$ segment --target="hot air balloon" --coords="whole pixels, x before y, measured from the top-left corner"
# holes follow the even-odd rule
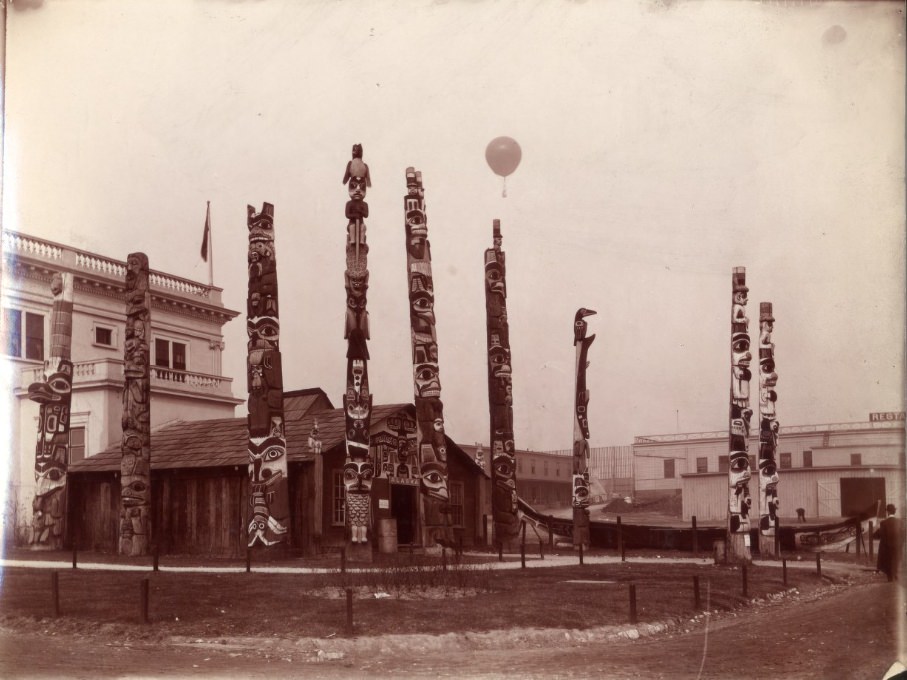
[[[486,161],[494,173],[504,178],[504,184],[502,196],[506,198],[506,177],[514,172],[520,163],[522,153],[519,145],[514,139],[504,136],[493,139],[487,146],[485,152]]]

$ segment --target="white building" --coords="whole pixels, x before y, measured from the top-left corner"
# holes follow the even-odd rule
[[[49,349],[52,296],[49,283],[55,272],[68,272],[73,276],[74,292],[72,351],[74,370],[71,413],[70,456],[72,462],[102,451],[121,439],[125,306],[125,262],[4,229],[2,236],[2,317],[0,321],[0,344],[7,383],[4,387],[10,410],[2,444],[8,483],[7,507],[2,509],[6,524],[18,513],[17,526],[29,523],[34,487],[34,460],[39,406],[27,398],[27,385],[42,379],[43,361]],[[152,270],[150,276],[152,297],[151,388],[152,427],[177,419],[188,420],[233,417],[235,406],[245,401],[233,396],[232,379],[222,376],[221,354],[224,347],[222,327],[239,313],[225,308],[221,300],[222,289]]]
[[[780,479],[778,492],[781,503],[781,518],[797,518],[797,508],[802,508],[807,518],[835,518],[863,512],[876,501],[904,506],[905,435],[904,420],[877,418],[872,414],[866,422],[781,427],[777,451]],[[728,431],[634,437],[633,447],[636,488],[639,496],[658,494],[682,493],[683,519],[722,520],[727,516],[728,492]],[[753,472],[750,488],[754,511],[758,512],[758,431],[749,439],[750,467]]]

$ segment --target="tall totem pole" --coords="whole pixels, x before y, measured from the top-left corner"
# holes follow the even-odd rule
[[[265,202],[261,212],[256,214],[253,206],[247,206],[247,224],[249,232],[247,319],[248,350],[247,357],[249,479],[249,504],[247,508],[247,547],[285,546],[288,535],[289,510],[281,353],[279,347],[280,334],[274,227],[274,205]]]
[[[780,426],[776,418],[776,406],[777,394],[775,390],[778,377],[775,371],[774,346],[772,335],[774,321],[771,302],[760,302],[760,339],[759,348],[760,370],[760,446],[759,450],[760,528],[760,553],[764,556],[778,556],[778,547],[777,536],[779,528],[778,512],[780,504],[777,494],[777,487],[779,479],[776,457],[777,445]]]
[[[749,489],[751,474],[748,456],[748,440],[752,415],[749,399],[749,390],[751,375],[750,365],[752,358],[750,351],[749,321],[746,315],[747,293],[745,267],[735,267],[732,274],[731,369],[729,444],[729,475],[728,550],[732,561],[751,561],[749,512],[752,504]]]
[[[590,481],[588,469],[589,449],[589,438],[588,411],[589,391],[586,387],[586,370],[589,364],[587,360],[588,350],[596,335],[586,336],[588,323],[583,318],[595,314],[593,310],[581,308],[576,312],[574,326],[574,344],[576,348],[576,375],[573,458],[572,469],[573,491],[572,495],[573,517],[573,546],[590,546],[589,491]]]
[[[519,532],[519,514],[517,501],[515,448],[513,426],[511,353],[509,339],[509,328],[506,305],[506,281],[505,254],[502,249],[502,238],[499,219],[494,219],[493,224],[493,247],[484,251],[488,362],[488,384],[489,396],[492,488],[493,534],[495,544],[505,544],[515,539]]]
[[[127,258],[125,291],[126,305],[126,321],[124,349],[124,378],[121,459],[121,497],[119,555],[138,556],[148,554],[151,529],[151,459],[150,436],[150,358],[149,345],[151,337],[149,267],[147,255],[143,253],[131,253]]]
[[[371,489],[375,466],[370,451],[370,423],[372,403],[367,370],[369,329],[367,306],[368,272],[366,233],[364,218],[368,217],[368,204],[363,200],[371,183],[368,165],[362,161],[362,145],[355,144],[352,151],[352,158],[347,165],[343,180],[348,187],[349,200],[346,204],[345,215],[348,221],[347,229],[345,285],[347,297],[344,337],[348,342],[347,353],[346,390],[343,398],[346,432],[346,457],[344,467],[345,505],[349,558],[358,561],[372,561],[372,551],[368,541],[371,522]]]
[[[30,543],[33,548],[61,549],[63,545],[64,526],[66,510],[66,482],[68,457],[73,366],[71,359],[73,292],[72,275],[67,273],[55,273],[51,282],[53,301],[51,322],[52,328],[50,355],[45,363],[43,380],[29,385],[28,398],[39,404],[39,421],[35,465],[35,479],[36,483]]]
[[[427,222],[421,173],[408,166],[406,170],[407,193],[404,199],[405,223],[414,384],[414,397],[417,425],[417,447],[420,465],[426,545],[437,544],[453,546],[450,517],[447,457],[444,427],[434,310],[434,297],[430,245],[427,236]]]

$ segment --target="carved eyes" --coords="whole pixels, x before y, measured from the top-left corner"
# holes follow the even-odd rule
[[[749,469],[749,464],[748,460],[744,455],[731,461],[730,466],[731,470],[735,472],[743,472]]]
[[[501,477],[510,478],[513,474],[513,465],[510,460],[503,458],[494,462],[494,469]]]
[[[748,351],[750,346],[750,340],[748,336],[735,338],[732,344],[732,350],[736,353],[742,353]]]
[[[417,313],[428,313],[433,311],[433,300],[427,296],[423,295],[413,299],[412,304],[413,310]]]
[[[432,486],[441,486],[443,483],[443,478],[439,471],[430,471],[426,473],[423,473],[422,478],[425,483]]]

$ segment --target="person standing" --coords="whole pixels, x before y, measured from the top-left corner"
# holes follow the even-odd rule
[[[892,504],[887,504],[886,509],[888,517],[880,523],[878,534],[880,540],[878,552],[877,570],[885,573],[889,582],[898,579],[903,543],[902,529],[900,519],[895,517],[896,507]]]

